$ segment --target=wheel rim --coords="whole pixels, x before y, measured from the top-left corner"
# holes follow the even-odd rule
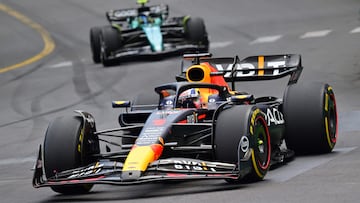
[[[255,122],[255,135],[254,133],[256,140],[255,147],[254,147],[257,164],[260,168],[260,169],[265,170],[269,167],[270,161],[270,153],[271,148],[270,143],[270,136],[264,118],[260,117],[258,117]]]
[[[328,88],[328,93],[326,93],[325,116],[326,133],[328,141],[330,147],[334,147],[335,144],[337,139],[337,124],[338,126],[337,118],[337,114],[335,97],[332,91],[331,87]]]
[[[104,62],[106,58],[105,48],[105,44],[102,36],[100,36],[100,58],[102,62]]]

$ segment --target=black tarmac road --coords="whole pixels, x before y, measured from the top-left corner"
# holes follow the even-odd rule
[[[90,194],[74,196],[66,196],[58,195],[48,188],[34,189],[31,184],[32,170],[39,145],[43,140],[45,131],[49,122],[58,116],[72,114],[73,110],[81,109],[92,113],[96,120],[98,129],[117,127],[117,117],[119,110],[111,109],[111,101],[119,99],[131,99],[143,91],[153,91],[153,87],[162,83],[174,81],[180,69],[180,57],[167,58],[162,60],[142,62],[138,61],[107,68],[92,63],[89,44],[89,27],[106,24],[105,11],[114,8],[136,7],[135,0],[15,0],[0,0],[0,202],[145,202],[149,203],[172,202],[306,202],[358,202],[360,197],[360,147],[360,39],[360,0],[265,0],[227,0],[223,1],[195,0],[151,0],[152,4],[164,2],[170,4],[170,16],[189,15],[204,18],[211,39],[210,50],[216,56],[232,56],[238,54],[241,58],[252,55],[265,54],[297,53],[302,55],[304,70],[300,81],[322,81],[332,85],[336,95],[339,117],[339,133],[338,142],[333,153],[319,156],[299,157],[286,165],[270,171],[264,181],[252,184],[230,185],[221,180],[150,184],[144,185],[118,187],[102,185],[96,185]],[[266,84],[248,83],[238,86],[238,90],[252,92],[256,95],[276,95],[281,97],[285,84],[283,79]]]

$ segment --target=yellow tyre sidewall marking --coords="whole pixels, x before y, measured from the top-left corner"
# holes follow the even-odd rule
[[[257,165],[256,159],[255,158],[255,154],[253,149],[251,149],[252,159],[252,163],[254,167],[254,169],[259,178],[263,178],[264,176],[260,171]]]
[[[0,3],[0,11],[2,11],[15,18],[24,24],[30,27],[38,32],[41,36],[44,42],[44,46],[42,51],[36,55],[19,63],[9,66],[2,68],[0,68],[0,73],[8,72],[9,71],[28,65],[37,61],[48,55],[54,50],[55,46],[55,44],[50,35],[42,26],[37,23],[34,22],[30,19],[20,13],[5,5]]]
[[[325,94],[325,106],[324,108],[326,112],[326,115],[324,119],[325,126],[326,132],[326,136],[328,143],[328,144],[330,148],[334,148],[335,144],[332,139],[329,131],[329,120],[328,120],[329,118],[327,117],[329,109],[329,98],[331,98],[332,97],[328,94],[332,94],[332,88],[329,86],[327,90],[328,90]]]
[[[254,149],[251,149],[251,156],[252,154],[251,158],[253,166],[253,170],[254,169],[256,173],[259,178],[263,178],[264,176],[264,175],[260,170],[258,167],[255,155],[255,153]],[[255,121],[257,116],[260,112],[260,109],[256,109],[253,113],[251,119],[250,132],[251,136],[254,136],[254,132],[253,130],[255,127]]]

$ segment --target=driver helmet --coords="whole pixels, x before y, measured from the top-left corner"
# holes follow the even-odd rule
[[[179,103],[180,103],[182,108],[201,108],[201,104],[199,91],[197,91],[194,87],[183,92],[179,95]]]

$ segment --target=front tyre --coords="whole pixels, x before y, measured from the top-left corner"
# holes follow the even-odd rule
[[[110,26],[107,26],[102,28],[100,37],[101,45],[101,61],[104,67],[115,65],[116,61],[115,56],[115,52],[120,49],[122,45],[121,42],[121,35],[120,31],[115,28]]]
[[[332,151],[337,141],[337,127],[338,129],[337,111],[335,97],[332,87],[327,84],[314,82],[315,83],[298,84],[294,84],[287,87],[284,96],[284,106],[285,130],[285,139],[287,147],[295,151],[295,153],[300,154],[328,153]]]
[[[77,116],[73,116],[71,117],[60,117],[51,122],[46,132],[44,144],[44,166],[46,178],[50,178],[54,176],[58,172],[83,166],[87,165],[90,159],[84,155],[92,154],[84,149],[90,149],[81,144],[81,139],[86,139],[84,134],[82,118]],[[77,194],[86,193],[90,191],[94,184],[83,184],[85,185],[57,186],[51,186],[51,189],[56,192],[64,194]]]
[[[245,105],[243,106],[234,106],[223,111],[219,115],[216,122],[214,143],[216,148],[215,153],[216,159],[223,162],[239,164],[240,173],[245,173],[240,175],[238,179],[227,179],[228,182],[236,183],[239,182],[252,182],[262,180],[265,176],[270,166],[271,149],[270,136],[264,113],[255,106]]]
[[[101,45],[100,41],[101,27],[92,27],[90,30],[90,44],[92,56],[93,62],[96,63],[96,64],[101,62],[101,56],[100,58],[101,52]]]

